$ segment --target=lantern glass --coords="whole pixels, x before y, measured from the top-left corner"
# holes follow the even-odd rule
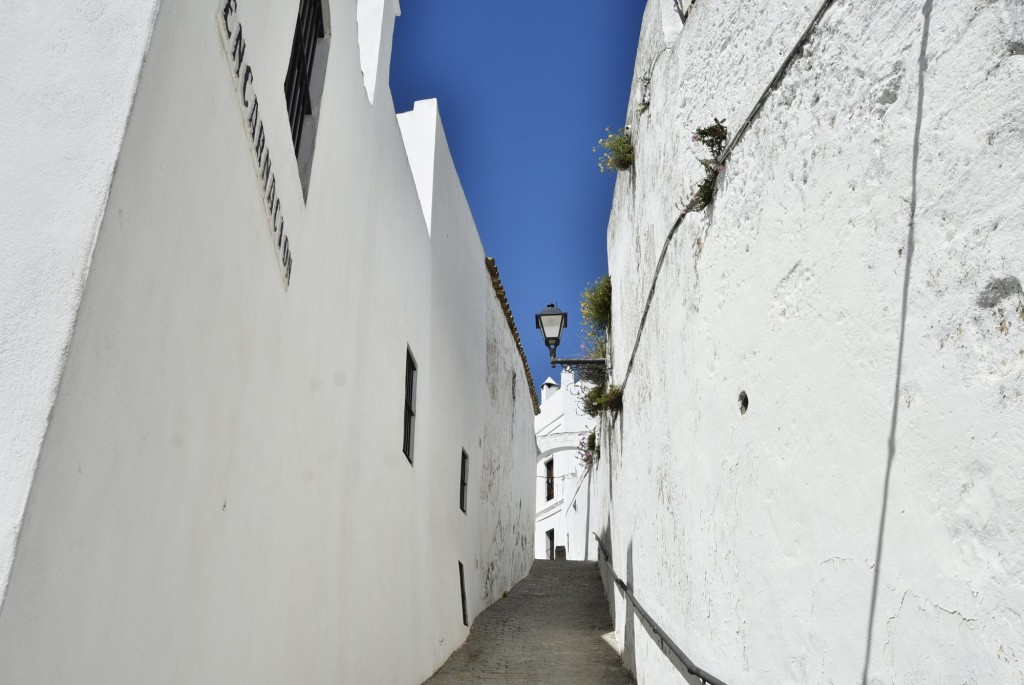
[[[549,304],[543,311],[536,315],[537,328],[541,330],[545,340],[545,344],[549,347],[555,347],[559,344],[562,331],[567,323],[567,315],[556,307],[554,304]]]

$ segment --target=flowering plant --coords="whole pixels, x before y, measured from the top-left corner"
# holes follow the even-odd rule
[[[588,468],[594,464],[599,458],[600,454],[600,449],[598,437],[596,431],[592,431],[581,436],[578,448],[579,452],[578,461],[584,468]]]
[[[599,167],[602,172],[611,171],[624,171],[632,168],[634,161],[634,149],[630,133],[625,128],[621,128],[618,132],[612,133],[609,128],[605,128],[608,133],[606,138],[599,139],[598,145],[593,148],[593,152],[598,152],[598,147],[603,147],[599,161]]]
[[[697,129],[691,138],[692,142],[699,143],[705,146],[711,154],[710,158],[697,159],[705,169],[705,176],[695,188],[693,196],[685,207],[685,211],[703,211],[713,202],[715,185],[719,174],[724,167],[720,160],[724,151],[725,143],[728,133],[723,121],[716,118],[713,125],[708,126]]]

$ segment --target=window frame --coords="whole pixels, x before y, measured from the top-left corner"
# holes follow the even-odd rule
[[[467,627],[469,626],[468,619],[468,608],[466,591],[465,586],[465,576],[463,563],[459,560],[458,564],[459,568],[460,586],[462,609],[462,613],[463,625]]]
[[[545,475],[546,497],[545,501],[549,502],[555,499],[554,474],[554,459],[552,458],[545,461]]]
[[[308,192],[313,153],[318,125],[320,105],[324,89],[326,65],[330,39],[329,13],[326,0],[299,0],[295,29],[283,86],[291,136],[304,198]]]
[[[411,348],[407,347],[405,378],[405,392],[403,426],[403,452],[411,466],[413,463],[416,410],[416,397],[418,381],[418,367]]]
[[[461,466],[460,489],[460,508],[463,513],[467,515],[468,501],[468,486],[469,456],[464,448],[461,453]]]

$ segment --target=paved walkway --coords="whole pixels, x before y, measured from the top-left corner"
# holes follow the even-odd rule
[[[526,685],[624,685],[635,683],[608,640],[615,641],[608,608],[596,562],[550,561],[535,561],[530,574],[510,591],[507,597],[498,601],[476,618],[467,642],[424,685],[486,684],[495,683]]]

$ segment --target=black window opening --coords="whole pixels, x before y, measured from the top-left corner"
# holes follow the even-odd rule
[[[551,529],[546,532],[546,558],[550,560],[555,560],[555,533],[554,529]]]
[[[321,96],[323,91],[328,43],[322,0],[301,0],[284,88],[292,138],[304,194],[307,192]]]
[[[549,501],[554,499],[554,478],[553,459],[545,461],[546,477],[546,500]]]
[[[468,463],[469,457],[464,449],[461,454],[461,468],[460,491],[460,508],[463,513],[467,513],[468,479]]]
[[[403,443],[403,452],[411,465],[413,462],[413,450],[416,408],[416,383],[417,369],[415,361],[410,350],[407,350],[407,354],[405,378],[404,432]]]
[[[459,568],[460,589],[461,593],[462,614],[463,624],[468,627],[468,619],[467,602],[465,586],[465,582],[464,567],[461,561],[458,562]]]

